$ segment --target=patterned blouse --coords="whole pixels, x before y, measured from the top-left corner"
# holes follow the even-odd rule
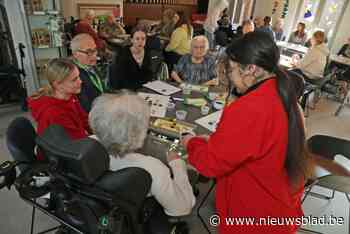
[[[207,55],[204,58],[203,62],[199,64],[192,63],[191,54],[187,54],[181,57],[181,58],[175,66],[174,71],[179,75],[182,80],[188,83],[195,84],[200,84],[208,81],[213,79],[217,77],[215,66],[215,60],[211,57]]]

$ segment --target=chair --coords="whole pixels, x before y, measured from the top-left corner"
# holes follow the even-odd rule
[[[32,163],[36,160],[35,151],[35,147],[36,145],[35,140],[37,136],[34,128],[31,122],[27,118],[23,117],[18,117],[11,122],[7,129],[6,134],[6,141],[8,149],[11,155],[15,161],[20,162],[27,162],[27,164],[23,164],[18,166],[21,172],[28,170],[30,163]],[[32,209],[31,232],[29,233],[33,234],[34,228],[36,207],[34,205]],[[55,227],[57,228],[47,230],[50,231],[57,229],[59,227]],[[46,234],[46,231],[42,232]]]
[[[11,155],[15,161],[33,162],[36,158],[35,153],[35,145],[36,147],[35,139],[37,135],[33,126],[29,120],[24,117],[18,117],[11,122],[7,129],[6,134],[6,140],[7,146]],[[21,171],[25,170],[27,167],[27,165],[20,165],[19,167]]]
[[[333,76],[331,80],[326,83],[322,88],[322,91],[330,94],[335,96],[336,98],[340,103],[339,107],[337,109],[333,115],[338,116],[343,107],[344,107],[347,100],[349,101],[348,92],[349,94],[350,82],[350,67],[343,69],[334,69],[332,72]]]
[[[332,174],[326,175],[316,179],[308,181],[305,191],[306,191],[302,202],[304,202],[308,195],[312,195],[318,197],[322,199],[330,200],[334,198],[335,191],[337,191],[345,194],[350,205],[350,171],[340,164],[334,161],[336,155],[341,155],[345,157],[350,160],[350,141],[330,136],[322,135],[315,135],[310,138],[307,142],[308,147],[310,152],[314,155],[314,158],[317,164],[326,169]],[[316,185],[332,190],[332,196],[326,196],[321,194],[315,193],[310,190]],[[350,212],[349,214],[349,222],[350,220]]]

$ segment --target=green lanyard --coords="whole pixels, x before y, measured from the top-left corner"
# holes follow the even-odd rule
[[[102,81],[100,79],[96,73],[90,69],[87,65],[84,65],[80,63],[78,62],[80,61],[74,60],[74,63],[80,68],[87,72],[89,78],[95,87],[102,93],[104,92],[104,89]]]

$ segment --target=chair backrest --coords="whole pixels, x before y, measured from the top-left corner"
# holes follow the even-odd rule
[[[151,59],[151,64],[150,68],[152,72],[154,79],[157,79],[157,76],[161,67],[163,62],[164,62],[163,52],[160,50],[149,50],[149,52]]]
[[[329,159],[334,160],[335,155],[341,155],[349,159],[350,159],[350,141],[348,140],[334,137],[325,135],[315,135],[310,138],[307,143],[309,149],[311,153],[316,154]]]
[[[18,117],[11,122],[7,129],[6,136],[6,141],[8,149],[11,155],[15,161],[20,161],[31,162],[36,160],[35,151],[35,145],[36,147],[35,139],[37,135],[33,126],[31,122],[27,118],[23,117]],[[21,165],[19,170],[23,171],[26,167],[26,165]]]
[[[68,135],[62,126],[51,124],[53,125],[48,126],[42,134],[36,138],[36,142],[41,151],[45,155],[45,159],[52,163],[59,172],[66,177],[87,185],[92,184],[109,169],[109,155],[105,148],[96,140],[88,137],[77,140],[72,140]]]

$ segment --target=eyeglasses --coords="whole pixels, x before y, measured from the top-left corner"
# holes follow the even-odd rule
[[[80,49],[77,51],[85,54],[89,56],[93,56],[97,54],[97,49],[92,49],[82,50]]]

